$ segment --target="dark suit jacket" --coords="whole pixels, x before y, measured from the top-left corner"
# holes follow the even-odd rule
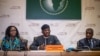
[[[56,36],[52,35],[51,34],[48,38],[44,38],[42,34],[41,36],[36,37],[33,42],[30,46],[30,49],[33,50],[37,50],[37,47],[43,44],[45,44],[45,40],[46,41],[46,45],[55,45],[60,44],[60,42],[57,38]]]
[[[87,38],[84,38],[80,40],[77,42],[77,48],[79,49],[83,49],[90,48],[91,50],[90,44]],[[92,38],[93,46],[93,48],[100,48],[100,40],[98,39]]]

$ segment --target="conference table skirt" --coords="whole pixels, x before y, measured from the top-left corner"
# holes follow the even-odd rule
[[[39,51],[0,51],[0,56],[100,56],[100,51],[85,51],[73,52],[75,51],[69,52],[53,52]]]

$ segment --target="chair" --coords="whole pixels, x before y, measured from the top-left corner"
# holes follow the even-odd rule
[[[25,50],[23,51],[28,50],[27,46],[28,42],[29,41],[25,39],[21,39],[20,51],[21,50]]]

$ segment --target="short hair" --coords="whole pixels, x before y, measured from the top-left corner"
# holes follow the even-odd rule
[[[87,28],[86,31],[87,32],[88,31],[92,31],[90,32],[94,33],[94,30],[91,28]]]
[[[43,30],[46,29],[51,27],[47,24],[43,24],[45,25],[42,25],[41,30]]]

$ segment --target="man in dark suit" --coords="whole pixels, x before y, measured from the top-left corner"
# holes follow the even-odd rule
[[[94,32],[92,28],[87,28],[86,31],[86,38],[84,38],[78,41],[77,44],[77,48],[82,49],[87,49],[100,48],[100,40],[95,38],[93,38],[93,36]]]
[[[50,29],[49,25],[45,24],[41,27],[42,33],[43,35],[36,37],[35,38],[35,39],[31,45],[30,48],[32,50],[45,50],[45,46],[48,45],[59,45],[60,43],[60,42],[57,38],[56,36],[52,35],[50,35]]]

